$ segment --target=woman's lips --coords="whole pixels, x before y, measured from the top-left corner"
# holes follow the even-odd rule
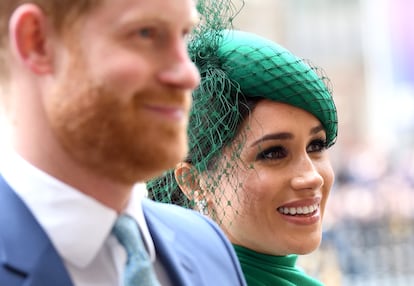
[[[318,202],[314,204],[296,207],[280,207],[277,209],[279,212],[279,213],[287,215],[308,215],[313,213],[318,210],[319,206]]]
[[[288,221],[296,224],[305,225],[313,224],[320,221],[320,204],[321,198],[312,198],[314,199],[309,199],[297,201],[290,203],[284,205],[277,208],[278,213],[281,214],[284,219]]]

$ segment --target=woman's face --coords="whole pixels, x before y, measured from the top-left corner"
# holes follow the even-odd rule
[[[233,243],[264,253],[275,255],[300,254],[309,253],[320,245],[322,230],[322,220],[327,199],[333,183],[334,176],[326,147],[326,134],[319,120],[308,112],[290,105],[262,99],[258,104],[249,118],[245,120],[239,134],[234,142],[223,150],[223,156],[217,165],[217,171],[208,174],[214,178],[204,176],[205,186],[215,180],[214,194],[209,197],[209,212],[220,225]],[[235,153],[239,154],[239,159],[234,158]]]

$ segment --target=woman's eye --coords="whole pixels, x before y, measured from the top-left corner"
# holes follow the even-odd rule
[[[307,148],[307,152],[311,153],[314,152],[320,152],[326,149],[327,148],[327,144],[326,140],[318,139],[319,140],[314,140],[309,144]]]
[[[279,146],[275,146],[264,150],[259,153],[256,157],[256,160],[274,160],[281,159],[287,156],[287,150],[283,147]]]

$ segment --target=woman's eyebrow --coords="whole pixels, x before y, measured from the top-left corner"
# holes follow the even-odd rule
[[[324,127],[321,125],[317,125],[319,126],[314,127],[311,129],[309,134],[312,135],[317,133],[321,131],[324,131]]]
[[[253,147],[258,144],[264,141],[269,140],[286,140],[291,139],[294,137],[293,134],[286,132],[279,132],[281,133],[276,133],[268,134],[264,136],[253,142],[250,146],[251,147]]]

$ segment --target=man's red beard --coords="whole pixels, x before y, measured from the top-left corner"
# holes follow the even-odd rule
[[[67,153],[76,161],[84,167],[121,183],[132,184],[138,181],[144,181],[160,174],[164,171],[173,167],[184,158],[187,152],[187,124],[174,124],[148,118],[142,108],[144,102],[152,103],[175,104],[185,108],[187,118],[191,99],[190,94],[172,92],[158,93],[147,91],[140,92],[128,98],[123,98],[124,94],[117,94],[104,86],[89,86],[85,88],[70,86],[63,84],[57,91],[47,110],[51,127],[59,142]]]

